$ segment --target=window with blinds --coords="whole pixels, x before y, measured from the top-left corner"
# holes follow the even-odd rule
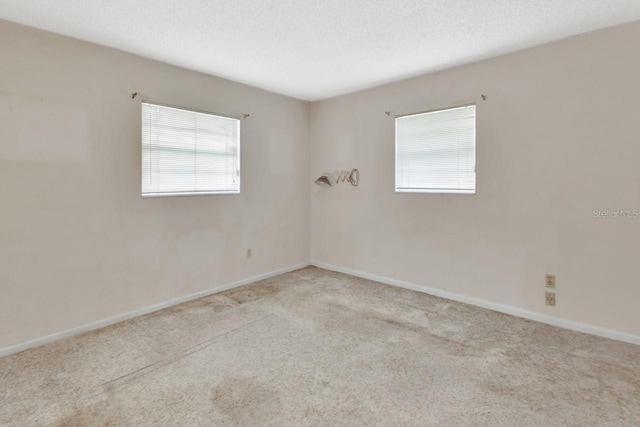
[[[396,117],[396,192],[449,193],[475,194],[476,188],[475,159],[475,139],[476,109],[475,105],[466,106]]]
[[[143,102],[142,107],[142,196],[156,196],[202,194],[227,194],[240,192],[240,123],[238,119]]]

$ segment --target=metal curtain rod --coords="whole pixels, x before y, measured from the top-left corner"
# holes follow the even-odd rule
[[[183,110],[211,115],[233,119],[239,120],[248,118],[252,115],[248,113],[243,113],[239,115],[220,114],[220,113],[213,112],[201,110],[168,104],[155,101],[151,99],[145,97],[141,97],[141,102],[149,104],[161,106]],[[131,94],[131,99],[135,99],[139,95],[138,91]]]
[[[401,114],[397,115],[393,115],[394,118],[399,118],[412,115],[424,114],[429,113],[441,111],[450,109],[467,107],[469,106],[476,105],[475,101],[467,103],[451,106],[423,111]],[[390,117],[392,116],[392,111],[384,111],[385,114]],[[481,97],[483,101],[486,101],[488,95],[482,94]]]

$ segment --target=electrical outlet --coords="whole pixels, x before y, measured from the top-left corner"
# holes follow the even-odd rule
[[[549,306],[556,306],[556,294],[552,292],[545,292],[545,304]]]
[[[556,286],[556,276],[551,274],[546,274],[545,279],[545,283],[547,288],[555,288]]]
[[[250,247],[248,250],[247,248],[247,253],[246,253],[247,258],[251,258],[252,254],[252,250]]]

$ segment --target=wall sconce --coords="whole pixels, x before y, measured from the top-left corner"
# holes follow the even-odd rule
[[[315,184],[325,188],[329,188],[334,184],[347,181],[353,186],[357,186],[359,182],[359,170],[354,168],[350,171],[339,171],[331,173],[325,173],[316,180]]]

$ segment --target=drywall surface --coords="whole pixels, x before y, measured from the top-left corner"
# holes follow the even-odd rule
[[[83,42],[0,21],[0,256],[0,348],[69,329],[293,265],[309,262],[309,191],[308,103]],[[163,103],[224,114],[251,114],[241,125],[241,194],[230,195],[146,198],[140,197],[140,118],[142,97]],[[252,258],[245,256],[251,247]]]
[[[640,22],[577,37],[474,64],[312,104],[310,113],[311,181],[323,172],[356,167],[360,169],[360,185],[356,188],[344,183],[326,190],[311,184],[312,263],[377,275],[469,297],[640,336],[640,217],[640,125],[640,56],[636,53],[640,42]],[[394,193],[394,115],[459,105],[477,102],[477,195],[414,194]],[[557,307],[544,306],[545,272],[557,275]]]

